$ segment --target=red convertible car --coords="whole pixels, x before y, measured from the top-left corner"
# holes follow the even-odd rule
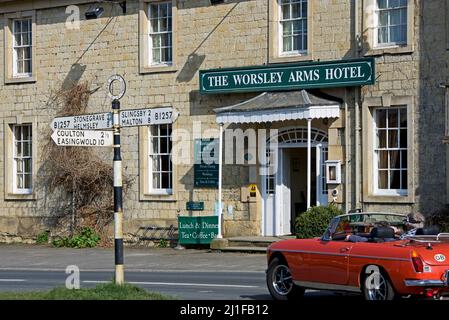
[[[431,298],[439,298],[449,293],[449,234],[438,232],[437,228],[425,228],[411,229],[406,215],[385,213],[356,213],[338,216],[333,218],[324,234],[321,238],[284,240],[272,244],[267,251],[268,258],[267,281],[268,288],[273,298],[279,300],[295,299],[302,296],[306,289],[317,289],[337,291],[346,291],[362,293],[367,300],[391,300],[397,297],[416,296]]]

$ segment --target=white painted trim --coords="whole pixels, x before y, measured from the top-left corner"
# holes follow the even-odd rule
[[[301,50],[283,51],[283,31],[282,7],[281,3],[277,2],[278,10],[278,21],[277,19],[278,27],[278,32],[277,36],[278,40],[278,57],[292,56],[296,56],[301,55],[299,56],[307,55],[308,50]],[[305,21],[306,19],[306,26],[308,29],[308,25],[310,17],[310,4],[307,0],[307,11]],[[305,43],[308,47],[309,39],[311,35],[309,30],[307,30],[307,35]],[[285,20],[294,21],[301,21],[304,19],[298,18],[294,19],[290,18]],[[304,32],[304,30],[301,31]]]
[[[12,176],[12,184],[13,182],[12,189],[14,194],[25,195],[29,195],[33,193],[33,186],[35,182],[33,178],[33,173],[34,169],[33,164],[33,147],[32,149],[33,141],[33,137],[29,143],[31,143],[31,158],[24,158],[23,154],[21,158],[22,162],[26,159],[31,159],[31,188],[17,188],[17,175],[19,174],[17,171],[17,163],[15,159],[16,157],[16,137],[15,139],[16,134],[15,131],[17,127],[22,127],[22,131],[24,126],[29,126],[32,133],[33,128],[32,124],[25,123],[23,124],[16,124],[12,125],[12,171],[13,169]],[[23,130],[21,136],[21,142],[23,142]],[[22,154],[24,153],[24,151],[22,148]],[[25,184],[25,179],[22,183]],[[23,144],[22,147],[23,148]]]
[[[308,128],[307,133],[307,208],[308,210],[311,206],[311,147],[312,149],[311,140],[311,126],[312,120],[310,117],[307,121]]]
[[[253,111],[231,112],[225,112],[217,114],[216,119],[216,123],[259,123],[281,121],[306,119],[333,118],[339,118],[340,114],[340,106],[338,104],[334,105],[301,107],[294,107],[282,109],[259,110]]]
[[[276,152],[277,156],[278,169],[275,175],[275,194],[266,194],[266,176],[262,184],[262,200],[261,211],[262,215],[261,224],[262,236],[277,236],[282,235],[279,219],[282,217],[282,211],[281,209],[283,201],[282,190],[282,185],[278,185],[280,180],[282,183],[283,171],[283,163],[282,159],[283,155],[282,149],[301,148],[307,148],[308,143],[291,143],[286,142],[282,143],[278,143],[278,152]],[[320,152],[320,156],[317,160],[316,166],[321,170],[321,160],[321,150],[328,147],[328,142],[318,141],[310,141],[311,147],[316,147],[318,152]],[[266,140],[269,141],[275,137],[281,136],[286,132],[292,129],[303,130],[307,128],[301,127],[288,127],[280,129],[276,136],[271,136]],[[274,212],[272,207],[267,205],[270,197],[274,197]],[[317,199],[317,203],[326,196],[322,194],[323,185],[321,186],[319,191],[321,196]],[[328,133],[316,128],[310,128],[315,132],[320,132],[324,134],[328,137]],[[268,219],[269,214],[274,218],[272,220]],[[319,185],[317,180],[317,190]],[[270,226],[266,224],[271,222]]]
[[[28,78],[32,76],[33,64],[33,62],[34,64],[32,51],[35,44],[33,42],[33,21],[31,16],[25,16],[27,17],[23,17],[12,19],[11,24],[12,22],[12,50],[13,66],[12,64],[13,70],[13,78]],[[19,73],[17,69],[18,65],[18,59],[15,42],[15,22],[18,21],[30,21],[30,29],[28,30],[29,40],[30,44],[26,46],[22,46],[22,48],[26,47],[30,47],[31,49],[31,55],[30,59],[31,63],[31,72],[25,73]]]
[[[158,6],[158,11],[157,20],[162,19],[159,15],[159,10],[160,12],[159,6],[167,4],[171,4],[171,12],[172,16],[171,19],[172,23],[171,27],[172,29],[169,33],[168,31],[162,32],[158,32],[157,35],[166,34],[171,34],[171,41],[172,39],[171,47],[169,47],[171,51],[171,60],[169,61],[157,63],[153,62],[153,37],[149,34],[154,33],[150,22],[148,21],[148,44],[149,46],[148,51],[148,55],[149,67],[162,67],[173,66],[173,59],[174,55],[173,44],[173,32],[173,4],[171,0],[169,1],[158,2],[152,3]],[[149,20],[151,16],[151,5],[148,5],[147,10],[147,16]]]
[[[151,132],[151,125],[145,128],[148,132],[148,136],[149,138],[147,142],[148,144],[147,148],[148,151],[146,156],[148,163],[148,170],[147,174],[148,180],[148,195],[161,195],[166,196],[173,195],[174,179],[174,167],[172,162],[171,173],[171,183],[170,181],[171,188],[153,188],[153,163],[150,150],[153,150],[153,137]],[[160,126],[167,124],[155,124],[154,126],[158,126],[158,135],[159,139],[158,143],[160,143]],[[160,144],[159,149],[157,155],[159,158],[162,154],[160,151]],[[173,124],[168,124],[169,125],[173,129]],[[170,151],[170,156],[172,156],[172,151]],[[172,139],[172,133],[170,139]]]
[[[401,42],[397,42],[379,43],[378,31],[379,27],[379,11],[383,9],[379,9],[377,0],[376,2],[375,0],[375,7],[373,13],[372,12],[373,16],[374,25],[373,32],[374,48],[377,49],[381,49],[396,48],[405,45],[409,42],[408,35],[408,31],[407,33],[409,21],[408,16],[409,7],[407,2],[405,7],[406,11],[406,26],[405,24],[406,32],[406,40]],[[382,10],[387,10],[391,12],[392,8],[387,8]],[[390,26],[389,23],[388,26]],[[404,7],[399,7],[402,8]],[[390,20],[390,15],[389,18]]]
[[[398,196],[402,197],[408,195],[408,189],[379,189],[378,184],[378,174],[379,170],[378,165],[378,155],[375,150],[376,148],[376,140],[377,120],[378,110],[384,109],[386,108],[378,107],[373,109],[372,125],[373,143],[372,147],[373,157],[373,195],[380,196]],[[392,106],[391,109],[400,109],[402,108],[407,110],[407,106],[397,105],[399,106]],[[409,134],[409,125],[407,122],[407,138]],[[407,155],[409,150],[409,143],[407,146]],[[409,166],[407,166],[407,176],[408,174]],[[398,148],[399,152],[403,149]],[[390,168],[387,170],[390,171]],[[390,130],[389,128],[386,130]]]

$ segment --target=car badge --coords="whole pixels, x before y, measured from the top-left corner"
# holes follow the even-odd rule
[[[435,261],[440,262],[444,262],[446,258],[445,255],[441,254],[436,254],[434,257]]]

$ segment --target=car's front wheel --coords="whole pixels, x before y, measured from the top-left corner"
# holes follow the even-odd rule
[[[270,293],[272,297],[276,300],[291,300],[295,298],[298,298],[304,295],[305,289],[298,286],[294,284],[291,272],[286,262],[278,258],[274,258],[269,265],[266,276],[267,284]]]
[[[395,299],[395,293],[390,281],[386,275],[383,271],[377,271],[379,272],[374,272],[365,278],[365,281],[363,286],[363,290],[364,296],[366,300],[391,300]]]

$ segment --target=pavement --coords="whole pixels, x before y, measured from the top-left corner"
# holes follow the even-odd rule
[[[148,290],[165,294],[184,300],[267,300],[271,298],[267,289],[265,280],[266,254],[229,252],[219,253],[208,250],[180,250],[156,248],[125,248],[125,281],[142,287]],[[92,287],[104,282],[112,281],[114,274],[114,253],[112,248],[73,249],[69,248],[54,248],[49,246],[27,245],[10,245],[0,244],[0,291],[25,291],[48,290],[55,287],[64,286],[68,276],[65,272],[68,265],[76,265],[80,271],[80,281],[81,287]],[[335,297],[334,293],[310,290],[305,295],[310,298]]]
[[[163,272],[172,271],[184,271],[201,272],[208,271],[215,272],[219,271],[230,272],[264,272],[266,267],[266,254],[228,253],[219,253],[206,250],[196,250],[192,249],[182,250],[175,250],[171,248],[133,248],[125,247],[124,252],[126,271],[159,271]],[[10,245],[0,244],[0,269],[30,270],[64,271],[68,265],[76,265],[83,271],[114,271],[114,248],[94,248],[84,249],[56,248],[48,246],[28,245]]]

